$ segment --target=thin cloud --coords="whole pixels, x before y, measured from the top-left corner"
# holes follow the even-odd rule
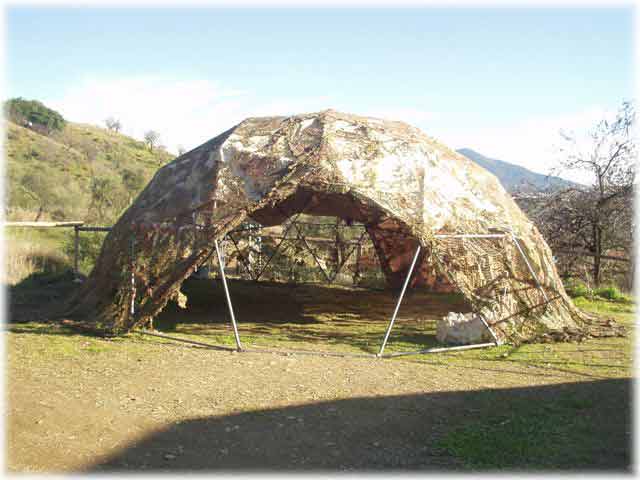
[[[179,80],[161,76],[140,76],[115,78],[84,78],[58,98],[44,99],[46,103],[72,121],[102,125],[107,117],[117,118],[123,124],[123,133],[142,139],[145,131],[152,129],[160,133],[162,143],[172,152],[177,152],[179,146],[190,150],[250,116],[288,115],[298,113],[319,111],[330,108],[351,112],[348,105],[338,103],[330,96],[295,98],[265,98],[256,93],[230,88],[209,80],[197,79]],[[453,148],[471,148],[487,156],[504,160],[547,175],[557,163],[560,130],[573,130],[580,137],[604,117],[612,114],[611,110],[594,106],[580,111],[561,115],[530,117],[518,122],[501,126],[468,128],[439,128],[439,121],[447,116],[442,112],[435,112],[414,107],[376,108],[352,112],[364,115],[403,121],[416,126]],[[566,177],[576,181],[589,181],[590,177],[567,171]]]
[[[137,77],[103,79],[87,78],[82,80],[59,97],[44,101],[72,121],[102,125],[107,117],[119,119],[123,126],[123,133],[139,138],[143,137],[145,131],[152,129],[160,133],[162,142],[174,152],[177,145],[193,145],[209,132],[208,137],[236,119],[227,117],[237,109],[241,98],[248,93],[233,89],[229,89],[207,80],[185,80],[177,81],[161,77]]]
[[[181,147],[191,149],[224,131],[250,116],[285,115],[309,111],[318,111],[331,107],[331,100],[329,96],[298,99],[276,99],[268,101],[262,100],[253,93],[223,86],[215,82],[200,79],[188,80],[179,80],[158,76],[142,76],[121,78],[86,78],[71,87],[59,97],[43,101],[72,121],[100,125],[110,116],[121,121],[123,133],[139,139],[143,138],[144,132],[152,129],[160,133],[161,143],[174,153]]]

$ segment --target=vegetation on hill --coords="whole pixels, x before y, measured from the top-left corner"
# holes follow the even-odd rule
[[[66,121],[61,114],[47,107],[43,104],[35,100],[27,100],[20,97],[8,100],[5,104],[5,114],[8,119],[16,124],[26,126],[47,134],[56,131],[60,131],[64,128]]]
[[[5,219],[13,221],[78,220],[93,225],[112,225],[132,202],[158,169],[175,157],[157,145],[152,151],[145,142],[120,134],[121,123],[113,119],[106,121],[106,129],[90,125],[68,122],[58,113],[37,102],[18,98],[5,102],[6,130],[5,155],[6,177]],[[7,274],[5,280],[12,284],[36,272],[57,272],[71,267],[74,248],[72,231],[55,229],[31,230],[12,228],[5,232],[8,245]],[[80,238],[80,270],[85,273],[90,272],[104,238],[104,233],[85,233]]]
[[[173,155],[160,148],[148,149],[145,143],[118,133],[94,126],[67,122],[62,129],[44,133],[38,130],[19,125],[10,120],[7,124],[6,156],[7,160],[8,196],[5,206],[7,218],[13,220],[82,220],[89,223],[112,224],[133,200],[150,179],[158,168],[173,159]]]

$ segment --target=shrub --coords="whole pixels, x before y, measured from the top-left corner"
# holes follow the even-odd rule
[[[565,289],[568,295],[573,298],[582,297],[592,297],[592,291],[587,285],[580,281],[576,280],[571,280],[565,285]]]
[[[61,131],[64,127],[66,122],[62,115],[54,110],[50,109],[40,102],[33,100],[27,100],[20,97],[8,100],[5,104],[5,114],[9,120],[20,125],[29,127],[46,132],[48,134],[54,131]]]
[[[85,274],[89,274],[93,268],[101,250],[104,239],[106,236],[106,232],[81,232],[79,236],[78,261],[78,267],[81,273]],[[73,235],[64,242],[64,252],[72,263],[74,257],[75,243]]]
[[[617,301],[624,300],[626,297],[616,286],[610,285],[608,286],[604,286],[599,288],[594,291],[594,294],[602,298],[613,301]]]

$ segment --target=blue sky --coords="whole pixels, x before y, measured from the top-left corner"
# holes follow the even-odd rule
[[[166,146],[175,150],[179,144],[189,149],[250,115],[284,114],[331,108],[370,115],[406,120],[455,148],[466,147],[547,173],[558,128],[583,129],[634,95],[633,9],[629,8],[473,8],[335,9],[247,8],[234,10],[219,8],[55,8],[41,7],[10,7],[6,12],[6,95],[39,99],[61,110],[71,120],[100,124],[109,114],[121,119],[126,132],[139,137],[146,128],[158,129]]]

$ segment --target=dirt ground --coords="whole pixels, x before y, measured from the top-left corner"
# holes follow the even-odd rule
[[[578,403],[576,414],[592,418],[595,436],[608,439],[590,450],[582,468],[627,470],[630,460],[630,354],[618,350],[613,340],[566,345],[564,354],[576,353],[587,367],[590,361],[602,368],[569,368],[549,355],[544,362],[521,359],[511,349],[492,353],[455,354],[391,360],[215,351],[136,334],[116,339],[102,339],[81,335],[46,323],[11,323],[5,335],[7,351],[7,468],[13,472],[79,472],[175,470],[219,470],[252,471],[328,469],[337,470],[424,469],[449,471],[468,468],[463,459],[442,447],[448,433],[491,415],[508,412],[517,405],[541,405],[567,399]],[[38,317],[26,298],[17,296],[12,301],[15,318]],[[547,352],[541,344],[535,352]]]

